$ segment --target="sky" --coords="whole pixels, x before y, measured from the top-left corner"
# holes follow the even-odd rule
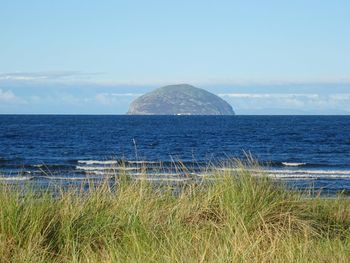
[[[350,0],[321,1],[316,0],[216,1],[194,0],[160,1],[146,0],[111,1],[67,0],[54,1],[34,0],[29,1],[9,0],[0,0],[0,114],[122,114],[126,112],[131,101],[144,93],[167,84],[188,83],[213,92],[229,102],[238,114],[350,114]]]

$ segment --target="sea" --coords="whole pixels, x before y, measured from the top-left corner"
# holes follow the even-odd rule
[[[209,168],[216,167],[220,169],[235,169],[224,165],[236,159],[246,160],[252,157],[261,164],[264,174],[291,187],[303,190],[312,189],[330,194],[350,193],[350,116],[181,116],[75,115],[0,115],[0,184],[17,184],[30,183],[42,188],[59,184],[77,186],[88,180],[100,180],[114,176],[119,173],[126,174],[133,178],[158,182],[186,182],[207,176]]]

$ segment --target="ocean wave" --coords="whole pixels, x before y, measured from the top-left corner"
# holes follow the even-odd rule
[[[35,177],[29,176],[0,176],[0,181],[24,181],[31,180]]]
[[[159,164],[162,162],[152,161],[147,161],[142,160],[138,161],[127,161],[127,163],[134,164]]]
[[[121,162],[117,160],[107,160],[103,161],[99,160],[78,160],[77,162],[81,164],[94,165],[92,164],[108,165],[118,164]]]
[[[350,170],[261,170],[261,172],[263,172],[273,174],[294,174],[313,175],[349,175],[350,177]]]
[[[293,170],[283,169],[267,169],[263,168],[259,169],[252,169],[246,168],[248,169],[243,169],[250,172],[257,173],[265,173],[280,174],[278,173],[287,174],[322,174],[326,175],[328,174],[332,175],[333,174],[337,174],[350,175],[350,170],[331,170],[309,169],[300,169],[296,170],[292,169]],[[221,167],[217,169],[223,171],[228,171],[237,172],[242,170],[242,168],[241,168],[240,168]]]
[[[89,171],[109,171],[120,170],[127,171],[138,170],[142,168],[134,167],[126,167],[118,166],[120,167],[108,166],[76,166],[76,169],[80,170]]]
[[[131,173],[129,174],[130,176],[141,177],[153,176],[154,178],[161,177],[179,177],[184,178],[189,177],[195,175],[193,174],[187,173],[183,173],[165,172],[158,172],[154,173]]]
[[[101,178],[101,176],[107,177],[110,176],[116,176],[117,174],[115,172],[111,171],[85,171],[85,174],[94,175],[99,175],[99,178]]]
[[[157,164],[161,162],[157,161],[153,161],[139,160],[131,161],[113,160],[78,160],[77,162],[81,164],[85,164],[89,165],[98,164],[104,165],[105,164],[109,165],[112,164],[119,164],[125,162],[125,163],[136,164]]]
[[[282,162],[282,165],[287,166],[295,167],[304,166],[307,164],[303,162],[300,163],[296,162]]]
[[[265,169],[247,169],[255,176],[265,175],[276,178],[295,178],[304,179],[302,178],[308,179],[312,178],[313,179],[317,178],[324,179],[330,178],[331,179],[346,179],[350,178],[350,170],[323,170],[317,169],[319,170],[303,169],[296,170],[282,169]],[[220,168],[220,170],[225,171],[239,172],[241,170],[238,168]]]
[[[49,180],[70,181],[86,181],[96,179],[100,179],[100,177],[72,177],[56,176],[43,176],[39,178],[43,178]]]
[[[350,173],[349,175],[331,174],[325,175],[327,176],[320,174],[267,174],[268,176],[276,178],[287,179],[289,178],[294,179],[292,178],[299,179],[350,179]]]
[[[92,171],[107,170],[112,170],[112,167],[100,166],[93,166],[95,167],[87,166],[76,166],[76,169],[81,170],[88,171]]]
[[[133,179],[137,180],[154,181],[161,181],[178,182],[182,182],[192,180],[191,178],[172,178],[162,177],[164,178],[160,177],[138,177]]]

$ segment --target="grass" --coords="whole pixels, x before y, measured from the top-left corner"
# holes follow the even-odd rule
[[[175,194],[171,187],[156,188],[145,181],[132,181],[123,176],[118,179],[117,190],[113,190],[107,183],[92,188],[87,192],[80,192],[76,190],[62,191],[60,196],[53,196],[49,192],[39,194],[34,191],[12,188],[2,185],[0,193],[0,262],[7,262],[350,262],[350,200],[340,196],[332,199],[308,198],[277,185],[267,178],[253,176],[242,165],[238,169],[231,171],[216,171],[213,177],[217,179],[205,184],[190,184],[183,187],[179,193]]]

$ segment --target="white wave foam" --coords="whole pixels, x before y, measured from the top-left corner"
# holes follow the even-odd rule
[[[104,161],[96,160],[78,160],[78,163],[90,165],[96,164],[107,165],[111,165],[120,163],[119,161],[115,160],[108,160]]]
[[[304,179],[313,178],[328,179],[326,178],[335,179],[345,179],[350,178],[350,170],[322,170],[300,169],[296,170],[280,169],[262,169],[261,170],[253,169],[248,169],[254,176],[265,175],[277,178],[295,178]],[[222,171],[228,171],[237,172],[241,169],[235,168],[221,168]]]
[[[331,175],[335,174],[344,175],[350,175],[350,170],[322,170],[300,169],[296,170],[280,169],[266,169],[262,168],[260,169],[246,169],[250,172],[256,173],[260,173],[283,174],[318,174]],[[242,170],[243,169],[236,168],[232,168],[226,167],[228,168],[220,168],[217,170],[226,171],[231,171],[233,172]]]
[[[128,163],[133,164],[158,164],[161,162],[153,161],[145,161],[139,160],[141,161],[128,161]]]
[[[164,178],[160,177],[138,177],[134,179],[138,180],[155,181],[164,181],[177,182],[181,182],[191,180],[191,178],[170,178],[162,177]]]
[[[306,165],[306,163],[302,163],[292,162],[283,162],[281,163],[285,166],[289,166],[294,167],[302,166]]]
[[[90,166],[76,166],[76,169],[80,170],[89,171],[105,170],[109,170],[113,169],[111,167],[97,166],[92,167]]]
[[[350,177],[350,170],[303,170],[279,170],[275,169],[277,170],[262,170],[262,172],[264,172],[272,174],[289,174],[293,175],[294,174],[313,175],[349,175]]]
[[[138,170],[141,168],[135,167],[123,167],[105,166],[76,166],[76,169],[80,170],[89,171],[105,171],[122,170],[129,171],[134,170]]]
[[[103,165],[107,165],[120,164],[121,162],[122,161],[114,160],[103,160],[105,161],[97,160],[78,160],[77,162],[80,164],[84,164],[91,165],[96,164]],[[150,161],[141,160],[137,161],[126,161],[126,163],[133,164],[158,164],[161,162],[154,161]]]
[[[86,171],[87,174],[104,176],[112,176],[117,174],[115,172],[101,171]],[[100,176],[99,178],[101,178]]]
[[[170,172],[168,173],[164,172],[166,173],[160,172],[162,173],[133,173],[129,174],[132,176],[141,177],[149,176],[160,177],[178,177],[185,178],[190,174],[178,173],[172,173]]]
[[[74,181],[88,181],[90,179],[100,179],[100,177],[67,177],[51,176],[45,176],[40,178],[44,178],[50,180],[57,180]]]
[[[292,178],[305,179],[350,179],[350,175],[343,175],[335,174],[329,175],[313,174],[292,174],[267,174],[268,176],[276,178],[288,179],[289,178],[294,179]]]
[[[0,181],[24,181],[33,179],[33,177],[31,176],[10,176],[8,177],[4,176],[0,176]]]

